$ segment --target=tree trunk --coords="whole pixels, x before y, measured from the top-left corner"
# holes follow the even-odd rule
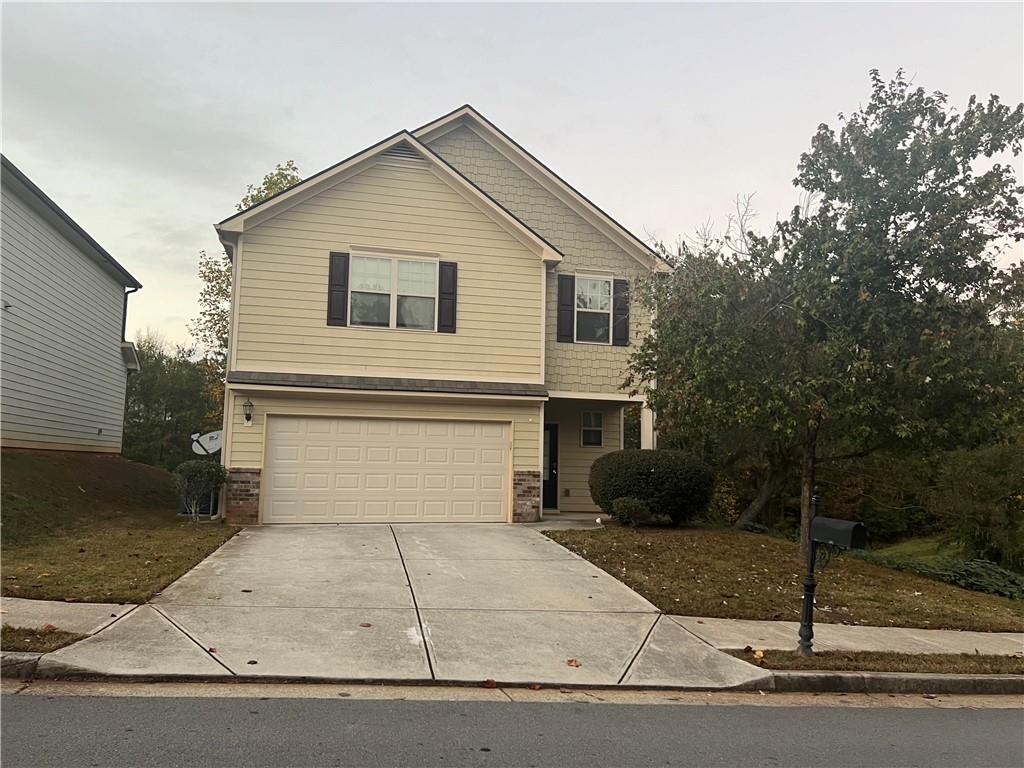
[[[769,468],[768,472],[758,491],[756,496],[738,517],[735,523],[735,527],[740,527],[757,521],[780,486],[780,479],[783,475]]]
[[[800,533],[800,545],[802,554],[806,558],[809,551],[810,541],[810,524],[812,512],[812,498],[814,493],[816,469],[816,445],[818,426],[812,422],[808,427],[803,448],[803,453],[801,459],[801,485],[800,508],[801,512]]]

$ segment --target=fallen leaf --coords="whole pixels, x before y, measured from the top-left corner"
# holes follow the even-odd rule
[[[46,623],[40,627],[40,631],[44,633],[48,633],[52,632],[57,631],[58,627],[50,623]]]
[[[215,647],[209,647],[211,648],[207,648],[207,651],[212,654],[218,653],[217,652],[217,648]]]
[[[490,689],[493,689],[497,687],[496,681],[493,679],[485,679],[483,682],[483,687]]]
[[[765,655],[764,651],[759,649],[754,652],[754,655],[755,659],[763,659]]]
[[[371,623],[369,623],[363,622],[365,623],[360,623],[359,626],[363,628],[369,628],[373,626]]]
[[[530,690],[540,690],[544,687],[540,684],[538,684],[534,683],[536,684],[531,684],[529,687]]]
[[[750,645],[748,645],[744,647],[743,651],[746,653],[750,653],[754,650],[753,649]]]
[[[566,661],[567,665],[571,667],[577,668],[582,666],[581,662],[574,658],[571,658]]]

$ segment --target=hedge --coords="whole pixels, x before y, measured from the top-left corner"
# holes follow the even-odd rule
[[[692,520],[706,509],[712,495],[715,474],[704,462],[683,451],[655,449],[627,449],[605,454],[593,462],[590,472],[590,491],[595,503],[608,515],[615,516],[615,500],[629,498],[632,506],[637,501],[644,504],[654,518],[667,518],[675,525]]]

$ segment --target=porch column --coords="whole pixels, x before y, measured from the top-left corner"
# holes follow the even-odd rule
[[[640,443],[642,449],[652,449],[656,447],[656,440],[654,426],[654,412],[643,404],[640,416]]]

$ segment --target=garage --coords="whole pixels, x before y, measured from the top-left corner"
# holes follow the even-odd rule
[[[261,520],[265,523],[496,522],[509,520],[510,426],[509,422],[268,415],[261,494]]]

